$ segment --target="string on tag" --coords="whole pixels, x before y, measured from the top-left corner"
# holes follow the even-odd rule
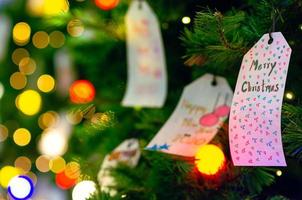
[[[272,25],[269,30],[269,37],[268,44],[272,44],[273,41],[272,32],[275,32],[275,29],[276,23],[279,19],[281,16],[279,12],[277,11],[279,10],[273,9],[272,13],[271,14],[272,21]],[[277,18],[276,16],[277,14]]]
[[[213,76],[213,79],[211,83],[212,86],[216,86],[217,84],[217,79],[215,73]]]
[[[139,10],[141,10],[143,6],[142,2],[144,1],[142,0],[138,0],[139,2],[138,6]]]

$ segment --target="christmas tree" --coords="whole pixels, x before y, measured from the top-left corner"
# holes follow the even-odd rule
[[[302,195],[300,188],[302,180],[301,160],[302,156],[302,111],[300,99],[302,95],[301,84],[301,53],[302,4],[300,0],[226,1],[182,1],[176,0],[148,1],[159,23],[162,35],[166,60],[168,85],[167,97],[163,106],[159,108],[147,108],[143,106],[125,107],[122,103],[129,79],[127,72],[127,27],[125,17],[132,3],[138,2],[138,10],[145,5],[143,0],[122,1],[114,0],[16,0],[12,1],[0,0],[0,199],[14,199],[15,191],[28,192],[20,189],[24,180],[31,183],[26,200],[30,196],[35,199],[170,199],[301,199]],[[205,74],[213,74],[213,85],[217,84],[218,77],[225,77],[234,92],[243,57],[264,34],[269,33],[270,38],[273,32],[282,32],[292,50],[285,88],[281,119],[282,140],[287,163],[287,167],[234,166],[230,151],[228,119],[220,124],[218,132],[204,151],[193,157],[178,156],[148,149],[148,144],[169,118],[180,100],[184,87]],[[104,163],[116,160],[123,154],[138,155],[132,162],[117,162],[104,171],[101,170]],[[135,146],[138,141],[138,148],[131,151],[115,150],[125,140]],[[207,167],[213,170],[214,162],[218,164],[218,168],[210,173],[206,173],[200,168]],[[210,164],[198,163],[209,158],[216,158],[209,160]],[[169,145],[164,144],[160,149],[168,149]]]

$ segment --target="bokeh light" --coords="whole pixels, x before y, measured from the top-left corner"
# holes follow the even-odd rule
[[[70,162],[66,165],[65,170],[65,174],[68,178],[73,179],[78,179],[80,176],[81,175],[80,164],[76,162],[72,161],[73,162]]]
[[[53,111],[49,111],[44,113],[39,117],[38,122],[38,124],[41,129],[44,129],[49,128],[53,126],[57,123],[58,123],[59,119],[59,115],[55,112]]]
[[[27,176],[31,179],[34,185],[36,185],[38,179],[36,175],[35,173],[34,175],[34,173],[30,171],[31,172],[27,172],[26,175]]]
[[[72,179],[67,177],[64,171],[63,172],[56,174],[56,185],[60,188],[65,190],[69,189],[75,185],[77,181],[77,179]]]
[[[70,95],[70,100],[74,103],[79,103],[77,104],[86,103],[92,102],[95,96],[95,89],[92,83],[87,80],[76,80],[71,86],[69,91]]]
[[[93,196],[94,193],[96,193],[96,184],[92,181],[84,180],[86,181],[82,181],[78,183],[77,183],[72,192],[72,199],[75,200],[84,200],[88,199]]]
[[[277,170],[276,173],[277,176],[282,176],[282,171],[281,170]]]
[[[0,171],[0,185],[5,188],[7,188],[10,180],[14,177],[21,174],[21,170],[12,166],[4,166]]]
[[[30,56],[29,52],[26,49],[22,48],[18,48],[14,50],[12,54],[12,62],[13,60],[14,64],[19,65],[19,63],[23,58],[28,57]]]
[[[0,82],[0,99],[3,97],[5,89],[4,88],[3,84]]]
[[[35,16],[53,16],[68,12],[69,8],[68,1],[66,0],[28,0],[27,5],[27,10],[30,15]]]
[[[288,100],[294,100],[295,98],[295,97],[294,93],[290,91],[286,91],[285,94],[285,98]]]
[[[54,31],[50,33],[49,38],[49,45],[54,48],[59,48],[63,46],[65,42],[65,37],[63,33],[59,31]]]
[[[30,115],[28,116],[34,115],[39,112],[41,105],[42,100],[40,94],[37,92],[33,90],[27,90],[22,93],[21,93],[17,99],[17,106],[20,111],[26,115]]]
[[[17,90],[21,90],[22,89],[26,86],[27,82],[27,79],[25,75],[20,72],[17,72],[13,73],[10,77],[10,83],[11,87]]]
[[[58,129],[54,128],[50,128],[45,130],[40,139],[38,146],[40,153],[46,155],[51,156],[49,157],[62,156],[67,150],[67,139],[63,133]]]
[[[83,34],[85,29],[83,24],[81,20],[77,19],[73,19],[69,21],[67,25],[67,31],[71,36],[75,37],[79,37]]]
[[[50,160],[49,165],[50,170],[55,173],[59,173],[65,170],[66,163],[64,159],[62,157],[58,156]]]
[[[38,78],[37,85],[40,91],[41,89],[41,91],[46,93],[50,92],[54,89],[55,85],[55,81],[53,77],[47,74],[44,74],[42,75]]]
[[[15,160],[14,165],[16,168],[20,168],[21,169],[25,172],[29,172],[31,169],[31,161],[28,157],[22,156],[19,157]]]
[[[1,124],[0,125],[0,142],[2,142],[6,140],[8,136],[8,131],[7,127]]]
[[[36,64],[35,60],[29,57],[25,57],[21,59],[19,63],[19,68],[20,72],[21,72],[26,75],[29,75],[34,73],[36,69]]]
[[[207,144],[199,148],[196,154],[195,159],[196,160],[195,163],[196,164],[199,171],[200,172],[203,174],[208,175],[214,175],[220,171],[223,167],[225,163],[225,157],[223,152],[220,148],[215,145],[211,144]]]
[[[191,22],[191,18],[187,16],[184,16],[182,19],[182,23],[185,24],[189,24]]]
[[[26,23],[24,22],[20,22],[16,24],[13,29],[13,39],[16,44],[20,46],[26,45],[28,42],[30,38],[31,30],[30,26]]]
[[[49,37],[47,33],[43,31],[40,31],[36,32],[33,36],[32,40],[33,44],[36,48],[42,49],[47,47],[49,43]]]
[[[119,0],[95,0],[96,7],[97,5],[100,9],[105,10],[110,10],[114,8],[119,4]]]
[[[36,168],[41,172],[45,173],[49,171],[50,170],[49,165],[50,159],[49,157],[45,155],[42,155],[38,157],[35,162]]]
[[[30,143],[31,138],[31,134],[27,129],[23,128],[20,128],[16,130],[15,131],[13,135],[13,139],[16,144],[20,146],[25,146]]]
[[[22,176],[17,176],[11,179],[9,183],[8,192],[12,199],[19,200],[28,200],[33,195],[34,189],[34,185],[31,179],[27,176],[21,175]]]

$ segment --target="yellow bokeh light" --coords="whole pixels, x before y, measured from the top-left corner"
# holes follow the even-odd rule
[[[26,23],[24,22],[20,22],[16,24],[13,29],[13,39],[16,44],[22,46],[27,44],[30,38],[31,30],[30,26]]]
[[[295,97],[294,93],[290,91],[287,91],[285,94],[286,99],[291,100],[293,100]]]
[[[19,68],[20,72],[22,72],[24,74],[29,75],[35,72],[36,68],[36,64],[35,60],[32,60],[34,59],[28,57],[24,57],[24,59],[23,57],[19,63]]]
[[[30,143],[31,137],[31,133],[26,129],[24,128],[20,128],[16,130],[13,135],[13,139],[16,144],[20,146],[25,146]]]
[[[0,183],[2,187],[7,188],[10,180],[14,177],[21,174],[21,170],[17,168],[10,166],[4,166],[0,171]]]
[[[45,15],[56,15],[61,14],[65,12],[68,12],[69,8],[68,1],[66,0],[44,0],[44,11]]]
[[[63,33],[59,31],[52,31],[54,32],[50,33],[49,38],[50,39],[49,43],[51,47],[55,48],[59,48],[63,46],[65,42],[65,37]]]
[[[55,86],[55,81],[53,77],[49,75],[45,74],[43,75],[42,75],[38,78],[37,85],[38,87],[41,91],[46,93],[49,92],[53,90]]]
[[[60,173],[60,172],[64,171],[66,163],[65,161],[62,157],[58,156],[59,157],[56,157],[49,162],[49,167],[52,172],[56,173]]]
[[[1,124],[0,125],[0,142],[2,142],[6,140],[8,136],[8,131],[7,127]]]
[[[39,127],[42,129],[44,129],[54,126],[59,120],[59,116],[56,112],[52,111],[49,111],[45,113],[40,116],[38,120]]]
[[[85,29],[84,28],[83,22],[78,19],[73,19],[69,21],[67,27],[67,31],[71,36],[76,37],[80,37],[83,33]]]
[[[66,0],[28,0],[27,5],[27,10],[30,15],[35,16],[54,16],[68,11],[69,9],[68,1]]]
[[[39,112],[41,105],[41,101],[42,101],[41,97],[39,93],[33,90],[27,90],[22,93],[21,93],[17,99],[17,107],[20,111],[26,115],[30,115],[28,116],[34,115]]]
[[[191,22],[191,18],[187,16],[186,16],[182,18],[182,23],[185,24],[189,24]]]
[[[40,172],[44,172],[44,173],[49,171],[50,170],[49,165],[50,160],[48,156],[42,155],[40,156],[36,159],[35,165],[36,163],[36,167]]]
[[[277,176],[281,176],[282,175],[282,171],[281,170],[277,170],[276,173]]]
[[[214,175],[220,170],[223,168],[225,161],[225,157],[221,149],[215,145],[209,144],[207,145],[205,145],[199,148],[195,157],[196,160],[195,163],[196,164],[199,171],[203,174],[210,175]]]
[[[12,55],[12,62],[13,60],[14,64],[19,65],[19,63],[23,58],[28,57],[29,57],[30,54],[29,53],[26,49],[22,48],[17,48],[19,49],[15,49]]]
[[[17,72],[13,73],[10,77],[10,84],[13,88],[18,90],[22,89],[26,86],[27,82],[27,80],[26,76],[19,72]]]
[[[42,49],[47,47],[49,43],[49,37],[47,33],[43,31],[40,31],[36,32],[33,36],[32,40],[33,44],[36,48]]]
[[[28,158],[24,156],[21,156],[19,157],[15,160],[14,165],[16,168],[20,168],[21,169],[25,172],[29,172],[31,168],[31,160]]]
[[[75,162],[69,162],[66,166],[65,170],[65,174],[68,178],[73,179],[77,179],[79,178],[81,174],[80,167],[79,163]]]

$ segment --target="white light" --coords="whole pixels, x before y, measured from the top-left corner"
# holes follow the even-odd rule
[[[2,83],[0,81],[0,100],[3,96],[4,92],[4,87]]]
[[[41,154],[47,155],[52,157],[57,156],[61,156],[66,152],[67,148],[67,139],[65,135],[58,130],[54,128],[55,129],[49,129],[45,131],[46,132],[42,134],[38,147]]]
[[[28,199],[33,193],[34,187],[33,189],[33,184],[28,177],[22,176],[15,176],[9,183],[9,185],[8,189],[11,196],[15,199]]]
[[[186,16],[182,18],[182,23],[185,24],[189,24],[191,21],[190,17]]]
[[[92,181],[81,181],[83,182],[79,182],[74,188],[72,192],[72,199],[75,200],[85,200],[91,197],[96,191],[96,184]]]
[[[277,176],[281,176],[282,175],[282,171],[281,170],[277,170],[276,173]]]

